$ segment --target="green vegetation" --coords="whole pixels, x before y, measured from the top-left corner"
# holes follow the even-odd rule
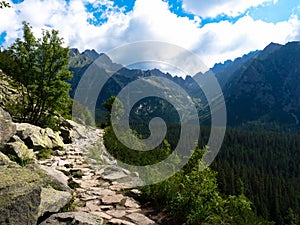
[[[70,85],[65,81],[71,78],[71,73],[68,69],[69,49],[62,47],[63,39],[58,37],[58,31],[52,30],[53,31],[44,30],[42,34],[42,38],[35,38],[29,24],[23,21],[23,40],[18,39],[6,50],[0,54],[0,67],[17,82],[19,83],[19,92],[22,93],[22,104],[14,105],[9,112],[20,122],[26,122],[42,126],[55,126],[56,122],[55,116],[59,114],[63,116],[67,114],[71,104],[71,100],[69,96]]]
[[[67,212],[71,212],[76,210],[76,208],[75,199],[73,195],[72,198],[67,205],[66,205],[59,211],[62,213]]]
[[[296,134],[286,134],[271,132],[261,132],[245,131],[236,129],[227,130],[223,145],[215,161],[211,167],[218,172],[218,181],[221,192],[233,195],[240,193],[241,180],[244,185],[245,194],[254,204],[254,208],[257,214],[267,219],[275,221],[278,224],[293,224],[286,221],[287,217],[292,218],[291,214],[291,210],[296,224],[299,224],[300,206],[300,185],[299,187],[300,179],[299,177],[300,169],[299,163],[300,159],[299,149],[300,143],[300,135]]]
[[[108,152],[114,157],[120,160],[125,163],[132,165],[138,165],[142,166],[154,164],[161,161],[167,157],[168,157],[171,152],[170,146],[167,140],[166,140],[153,150],[147,151],[139,151],[131,149],[122,144],[116,137],[114,133],[113,128],[109,126],[109,127],[105,128],[104,143],[107,148]],[[144,149],[141,145],[138,149]],[[126,134],[125,132],[123,138],[126,138]],[[134,143],[134,139],[129,142]],[[136,143],[137,145],[141,143]],[[126,152],[126,154],[123,153]]]
[[[19,158],[18,156],[10,154],[6,155],[10,158],[9,159],[15,162],[21,166],[23,167],[32,162],[32,159],[28,158]]]
[[[0,9],[5,8],[10,8],[11,7],[9,3],[5,1],[0,1]]]
[[[176,217],[178,224],[250,224],[273,224],[263,220],[255,215],[251,208],[251,203],[242,192],[237,196],[228,196],[222,195],[219,191],[217,183],[217,173],[209,168],[202,170],[199,169],[204,167],[201,163],[201,158],[205,150],[197,148],[189,162],[183,169],[167,180],[159,183],[141,188],[145,200],[150,201],[159,208],[164,207],[169,213],[171,217]],[[117,140],[111,127],[107,127],[104,138],[105,145],[109,152],[115,157],[124,162],[136,165],[147,165],[153,163],[157,160],[161,161],[161,156],[166,157],[171,153],[170,144],[166,141],[159,147],[153,150],[146,155],[142,155],[146,152],[140,152],[128,149]]]
[[[105,109],[110,113],[108,115],[107,113],[105,120],[106,120],[106,124],[104,125],[109,126],[111,123],[111,116],[113,105],[114,104],[116,104],[115,110],[113,115],[115,118],[119,118],[124,112],[122,106],[123,108],[121,101],[117,98],[115,96],[111,96],[109,99],[102,104]]]
[[[39,150],[36,156],[38,160],[42,160],[51,158],[52,150],[53,149],[46,148],[44,149]]]
[[[75,122],[82,123],[86,125],[94,126],[95,124],[95,122],[92,113],[84,106],[78,102],[74,100],[73,101],[72,110],[70,113],[70,114],[72,113],[72,118]]]

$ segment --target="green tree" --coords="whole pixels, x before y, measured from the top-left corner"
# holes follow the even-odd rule
[[[112,111],[113,104],[116,104],[116,109],[113,113],[114,118],[116,118],[118,119],[123,115],[124,111],[122,102],[115,96],[111,96],[109,99],[102,104],[104,107],[109,113],[106,117],[106,124],[107,126],[111,125],[111,121]]]
[[[8,49],[8,54],[19,68],[8,74],[18,82],[22,84],[21,90],[23,98],[23,103],[18,110],[20,121],[44,126],[51,125],[54,120],[56,114],[64,115],[70,107],[71,101],[69,94],[70,86],[66,81],[71,78],[72,73],[68,70],[69,48],[65,48],[61,45],[64,43],[62,38],[58,37],[58,31],[54,30],[50,31],[44,29],[42,33],[42,38],[35,38],[32,31],[32,27],[27,23],[23,21],[23,40],[17,39]]]
[[[5,8],[10,8],[11,7],[9,3],[5,1],[0,1],[0,9]]]
[[[288,225],[294,225],[298,224],[297,217],[294,212],[290,207],[287,212],[287,216],[285,218],[285,224]]]

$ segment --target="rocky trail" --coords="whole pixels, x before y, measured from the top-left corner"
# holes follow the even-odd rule
[[[54,214],[44,221],[40,223],[41,225],[52,224],[108,224],[131,225],[144,225],[157,224],[152,220],[146,216],[139,203],[133,198],[125,195],[125,191],[138,196],[139,191],[133,188],[142,183],[137,174],[130,172],[118,166],[116,161],[108,154],[103,143],[103,137],[104,131],[100,129],[88,128],[79,125],[76,128],[76,137],[71,144],[65,144],[65,150],[56,150],[50,159],[39,161],[39,164],[46,170],[52,170],[57,172],[56,178],[61,174],[61,179],[73,189],[73,202],[69,210],[71,212]]]

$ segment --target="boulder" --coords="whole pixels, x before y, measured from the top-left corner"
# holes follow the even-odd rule
[[[16,126],[17,134],[25,143],[28,147],[29,148],[31,148],[35,150],[39,150],[47,148],[63,148],[64,144],[58,133],[49,128],[44,129],[30,124],[24,123],[17,123]]]
[[[60,131],[60,135],[62,138],[64,143],[66,144],[70,144],[70,143],[74,142],[75,138],[74,131],[69,128],[63,127],[61,127]]]
[[[0,109],[0,143],[6,143],[16,132],[16,127],[13,123],[10,114],[5,111],[1,108]]]
[[[0,197],[0,225],[11,224],[21,224],[36,225],[38,218],[38,209],[40,204],[41,196],[41,191],[42,181],[38,174],[25,168],[22,168],[17,165],[13,166],[0,166],[0,188],[1,192]]]
[[[157,224],[155,222],[144,215],[140,213],[133,213],[125,216],[133,222],[140,225],[153,225]]]
[[[104,170],[101,175],[103,179],[108,180],[114,181],[127,177],[130,173],[130,172],[120,167],[114,165],[110,165],[105,167]]]
[[[41,223],[39,224],[42,225],[100,225],[104,224],[103,219],[95,215],[89,213],[83,212],[68,212],[66,213],[62,213],[51,215],[48,219]]]
[[[71,188],[68,185],[68,179],[69,179],[63,172],[59,171],[54,168],[41,165],[40,164],[40,169],[45,173],[51,184],[53,186],[58,187],[55,189],[59,189],[65,191],[72,192]]]
[[[2,152],[7,155],[11,155],[18,158],[17,159],[17,160],[25,162],[26,161],[31,161],[35,159],[35,156],[33,150],[28,148],[22,141],[16,141],[18,142],[8,143],[6,144],[3,149],[1,149]]]
[[[13,162],[7,157],[9,156],[4,155],[1,151],[0,154],[0,169],[2,165],[3,166],[6,165],[15,164],[15,165],[17,164]]]
[[[52,142],[52,148],[58,149],[63,148],[64,148],[64,143],[58,132],[55,132],[51,129],[49,128],[45,128],[47,129],[41,129],[42,134],[44,130],[45,134],[45,135],[49,137]]]
[[[69,192],[61,191],[56,190],[51,187],[47,187],[49,188],[42,188],[41,197],[41,202],[39,208],[38,217],[42,216],[46,213],[53,213],[57,212],[69,203],[72,198],[72,196]]]
[[[65,134],[64,135],[64,139],[68,139],[74,141],[75,139],[79,139],[86,138],[86,134],[87,134],[89,129],[91,129],[91,128],[81,124],[75,122],[71,120],[65,120],[62,122],[61,135]]]

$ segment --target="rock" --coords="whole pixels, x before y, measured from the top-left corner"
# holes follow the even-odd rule
[[[1,166],[5,165],[9,165],[12,164],[17,165],[17,164],[11,161],[8,157],[9,156],[4,155],[1,151],[0,153],[0,169],[1,167]]]
[[[109,215],[103,212],[91,212],[91,214],[95,215],[106,220],[108,220],[112,219],[112,216]]]
[[[127,198],[125,203],[124,206],[128,208],[140,208],[140,206],[135,200],[131,198]]]
[[[126,215],[126,212],[124,210],[120,210],[112,209],[114,210],[109,210],[105,212],[109,215],[110,215],[115,218],[120,218]]]
[[[19,136],[15,135],[14,135],[10,138],[9,142],[22,142],[22,140]]]
[[[35,156],[33,150],[28,148],[22,141],[16,141],[18,142],[8,143],[6,144],[3,149],[1,149],[2,152],[7,155],[11,155],[17,157],[18,160],[25,161],[31,161],[35,159]]]
[[[94,195],[103,196],[112,196],[116,194],[116,192],[109,189],[96,187],[92,187],[88,189],[88,192]]]
[[[49,137],[52,143],[52,148],[57,149],[62,149],[64,148],[64,144],[62,138],[60,137],[58,132],[54,132],[52,129],[48,128],[44,129],[41,129],[42,134],[44,131],[45,133],[45,135]]]
[[[65,155],[66,153],[64,151],[56,150],[54,151],[53,151],[52,155],[55,156],[60,156],[60,157]]]
[[[41,225],[100,225],[104,224],[103,221],[103,219],[95,215],[84,212],[66,212],[68,213],[63,213],[55,214],[51,216],[46,220],[43,222],[39,224]]]
[[[0,109],[0,143],[6,143],[16,132],[16,127],[13,123],[10,114],[5,111],[1,108]]]
[[[38,209],[40,204],[41,196],[41,191],[42,181],[37,173],[31,171],[26,168],[5,166],[1,166],[0,171],[0,188],[1,192],[0,197],[0,224],[3,225],[8,224],[23,224],[34,225],[37,223],[38,215]]]
[[[73,142],[74,142],[75,138],[74,131],[70,129],[65,127],[61,127],[60,131],[60,135],[62,139],[65,144],[69,144]]]
[[[100,202],[99,200],[89,200],[91,201],[87,201],[86,204],[86,208],[90,209],[88,210],[91,211],[101,211],[100,206],[99,208]]]
[[[103,179],[114,181],[120,179],[127,177],[130,172],[124,169],[117,166],[112,165],[108,165],[110,166],[105,167],[103,172],[101,172],[101,175]],[[100,173],[100,171],[97,172]]]
[[[38,217],[42,216],[47,212],[48,212],[52,213],[57,212],[69,203],[72,198],[72,195],[68,192],[55,190],[51,187],[47,188],[42,188],[41,197],[41,202],[39,208]]]
[[[24,123],[16,123],[16,126],[17,134],[24,142],[28,147],[29,148],[31,148],[35,150],[39,150],[47,148],[63,148],[64,146],[62,140],[57,132],[55,132],[49,128],[43,129],[39,127],[30,124]]]
[[[110,220],[109,223],[109,224],[118,225],[136,225],[136,224],[123,220],[114,218]]]
[[[57,186],[61,188],[61,190],[68,191],[68,192],[72,192],[69,186],[68,187],[68,182],[69,178],[62,172],[57,170],[54,168],[49,167],[41,165],[40,164],[40,169],[42,169],[47,174],[49,179],[50,179],[53,186]]]
[[[87,131],[89,128],[85,126],[75,122],[71,120],[63,120],[62,125],[62,130],[61,134],[63,137],[63,139],[67,141],[67,142],[71,140],[70,144],[72,142],[76,139],[79,139],[86,138]]]
[[[124,197],[122,194],[118,194],[110,196],[105,196],[102,198],[101,199],[103,204],[109,205],[113,204],[117,204],[121,202]]]
[[[128,218],[134,222],[135,223],[141,225],[155,225],[156,223],[144,215],[139,213],[133,213],[125,216],[127,217],[125,218]]]

